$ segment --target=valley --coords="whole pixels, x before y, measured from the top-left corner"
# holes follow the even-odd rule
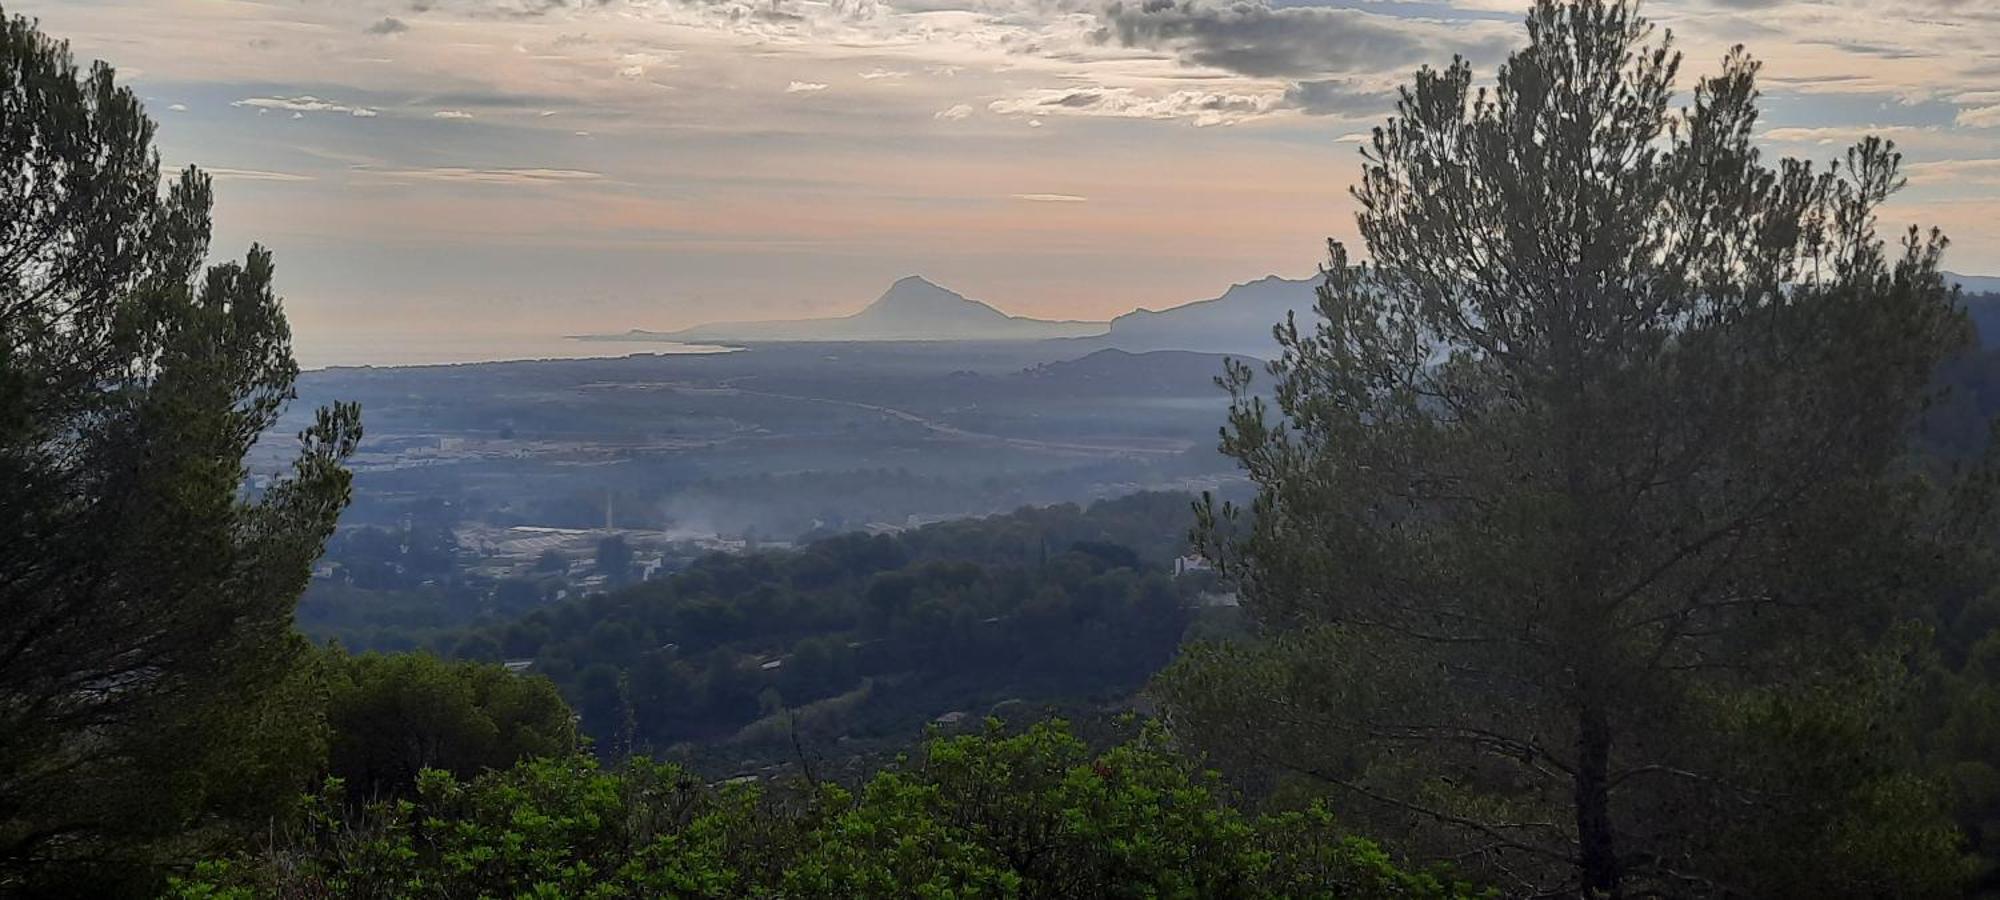
[[[784,547],[843,532],[895,533],[931,522],[1001,513],[1031,505],[1088,502],[1144,491],[1236,491],[1244,481],[1213,444],[1227,398],[1213,385],[1224,358],[1215,354],[1098,350],[1073,359],[1067,342],[899,342],[879,344],[755,344],[735,353],[315,371],[301,377],[300,402],[253,454],[253,471],[274,471],[310,408],[338,399],[361,403],[368,435],[352,461],[355,496],[301,609],[302,627],[356,648],[402,649],[520,611],[500,585],[510,579],[532,579],[535,598],[558,599],[623,581],[599,564],[600,544],[613,538],[630,549],[631,579],[665,576],[709,552]],[[1160,522],[1160,533],[1178,536],[1186,522]]]

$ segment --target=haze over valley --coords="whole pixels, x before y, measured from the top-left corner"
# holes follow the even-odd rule
[[[2000,8],[1970,0],[0,0],[0,898],[1099,898],[1427,900],[2000,896]]]

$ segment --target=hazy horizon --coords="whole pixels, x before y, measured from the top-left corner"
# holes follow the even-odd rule
[[[914,895],[1491,898],[2000,897],[2000,0],[439,0],[0,0],[0,548],[0,897],[861,897]]]
[[[306,371],[356,367],[393,367],[467,364],[504,361],[617,358],[637,354],[692,355],[730,352],[737,348],[664,341],[580,341],[567,336],[526,333],[472,333],[463,336],[396,332],[367,333],[337,332],[330,335],[295,335],[295,354],[300,367]]]
[[[1415,67],[1467,54],[1483,78],[1518,37],[1524,2],[1497,0],[1155,3],[862,0],[760,2],[464,0],[263,3],[174,0],[37,1],[7,5],[70,40],[79,57],[110,59],[148,102],[168,165],[199,164],[217,177],[216,253],[237,256],[254,240],[272,246],[302,356],[376,335],[553,335],[846,314],[913,272],[1017,316],[1094,320],[1216,296],[1234,282],[1311,272],[1329,236],[1351,240],[1356,149]],[[1904,149],[1912,185],[1889,209],[1891,220],[1941,226],[1954,239],[1945,267],[1967,274],[2000,274],[2000,47],[1992,40],[2000,13],[1946,0],[1875,9],[1859,0],[1747,3],[1724,0],[1658,0],[1645,8],[1687,52],[1682,85],[1714,70],[1726,44],[1743,38],[1766,64],[1763,140],[1769,151],[1826,160],[1863,132],[1884,133]]]

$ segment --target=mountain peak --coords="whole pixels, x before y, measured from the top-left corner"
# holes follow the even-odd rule
[[[1107,323],[1055,321],[1012,317],[987,304],[970,299],[916,274],[897,279],[883,294],[858,312],[834,318],[756,322],[722,322],[688,329],[669,335],[677,339],[707,341],[876,341],[1025,340],[1103,335]]]
[[[919,276],[911,275],[899,279],[882,295],[857,315],[870,318],[891,317],[899,319],[948,317],[952,319],[975,318],[1006,318],[1003,314],[985,304],[972,300]]]

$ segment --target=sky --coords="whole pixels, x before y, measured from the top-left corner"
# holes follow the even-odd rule
[[[272,247],[299,344],[387,334],[556,334],[853,312],[902,275],[919,274],[1017,315],[1093,319],[1215,296],[1233,282],[1313,273],[1329,237],[1351,241],[1359,144],[1418,66],[1465,55],[1486,76],[1523,37],[1521,0],[129,0],[12,0],[4,10],[33,16],[84,58],[107,58],[147,101],[167,165],[199,164],[217,178],[216,253],[238,255],[254,241]],[[1655,0],[1642,7],[1687,53],[1682,82],[1712,71],[1729,45],[1742,42],[1765,63],[1763,141],[1772,152],[1828,160],[1866,132],[1897,140],[1912,180],[1885,218],[1942,227],[1952,239],[1948,269],[2000,275],[2000,1],[1982,0]]]

